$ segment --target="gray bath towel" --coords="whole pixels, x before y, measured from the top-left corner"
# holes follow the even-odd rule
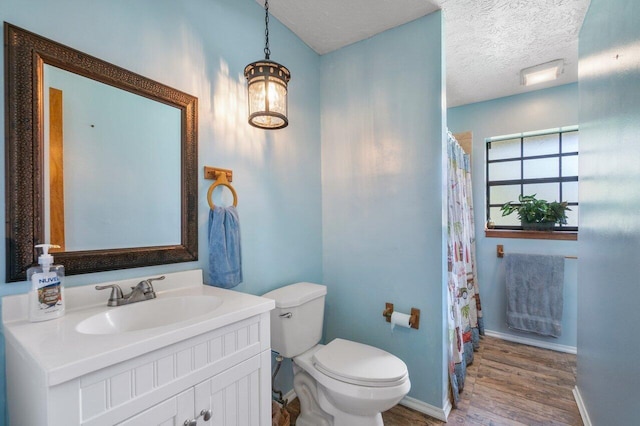
[[[516,329],[556,337],[560,336],[562,331],[561,325],[563,305],[564,257],[558,256],[517,254],[504,254],[506,275],[507,311],[507,326]]]

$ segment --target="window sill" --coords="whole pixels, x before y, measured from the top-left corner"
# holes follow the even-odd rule
[[[574,241],[578,240],[578,232],[566,231],[549,232],[541,231],[536,231],[492,229],[485,229],[485,237],[490,238],[506,238],[529,239],[560,240],[567,240]]]

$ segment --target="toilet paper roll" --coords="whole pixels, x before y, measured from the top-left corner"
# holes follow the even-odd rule
[[[410,319],[410,315],[402,313],[397,312],[393,312],[391,316],[391,331],[392,329],[392,332],[396,325],[408,328],[410,328],[410,324],[409,323]]]

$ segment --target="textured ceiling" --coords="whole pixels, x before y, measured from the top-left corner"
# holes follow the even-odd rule
[[[451,107],[506,96],[577,81],[578,33],[591,0],[270,0],[270,13],[290,29],[319,54],[324,54],[431,13],[439,8],[443,10],[445,34],[447,71],[447,105]],[[556,81],[528,87],[520,86],[520,69],[555,60],[565,59],[564,73]]]

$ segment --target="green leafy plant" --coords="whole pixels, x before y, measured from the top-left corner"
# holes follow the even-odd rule
[[[516,212],[518,217],[523,224],[566,224],[567,220],[566,211],[572,210],[568,207],[567,202],[548,202],[544,200],[536,198],[536,194],[531,195],[520,195],[517,203],[512,201],[505,203],[501,208],[502,216],[506,216]]]

